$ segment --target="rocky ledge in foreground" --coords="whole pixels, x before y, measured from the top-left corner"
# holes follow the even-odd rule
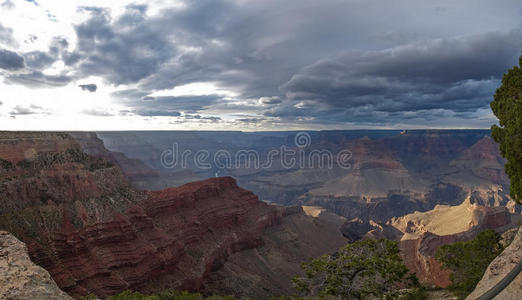
[[[522,227],[520,227],[514,239],[508,247],[497,257],[490,264],[481,280],[477,285],[475,289],[466,299],[469,300],[475,299],[482,295],[494,286],[508,274],[522,259]],[[522,273],[519,273],[517,277],[503,290],[493,299],[512,300],[517,300],[522,298]]]
[[[46,270],[34,264],[30,259],[25,244],[7,232],[0,230],[0,299],[54,299],[58,300],[73,299],[64,292],[61,291]]]

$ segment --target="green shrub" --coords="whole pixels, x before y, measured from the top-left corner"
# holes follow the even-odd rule
[[[467,241],[462,241],[447,245],[441,246],[436,253],[436,259],[441,262],[443,269],[448,269],[452,271],[450,278],[452,282],[448,289],[461,299],[465,298],[469,294],[473,291],[475,287],[482,277],[486,269],[493,259],[502,252],[503,248],[500,242],[501,237],[498,233],[492,230],[486,230],[478,234],[474,239]]]
[[[335,255],[326,255],[310,260],[302,265],[305,272],[305,277],[294,277],[294,285],[297,290],[312,296],[333,296],[345,299],[363,299],[368,297],[383,298],[421,299],[425,297],[416,277],[412,274],[408,274],[408,270],[404,264],[399,253],[398,243],[390,240],[366,240],[349,244],[342,248]]]

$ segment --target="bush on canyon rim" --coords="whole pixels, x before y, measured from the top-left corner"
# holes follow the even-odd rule
[[[324,255],[301,264],[305,272],[305,277],[294,277],[294,285],[296,289],[310,295],[328,296],[329,295],[339,297],[343,299],[364,299],[371,296],[379,298],[424,299],[424,292],[418,283],[417,278],[412,274],[408,274],[408,270],[404,264],[399,253],[398,242],[389,240],[365,240],[348,244],[332,255]]]
[[[447,288],[451,291],[458,297],[463,299],[474,290],[475,287],[482,277],[486,269],[493,259],[502,252],[503,248],[500,242],[501,238],[499,234],[493,230],[486,230],[478,234],[474,239],[467,241],[462,241],[447,245],[442,246],[437,250],[435,258],[442,263],[443,269],[448,269],[452,271],[450,277],[452,284]]]
[[[493,112],[499,120],[499,126],[495,125],[492,126],[492,136],[500,145],[500,151],[502,156],[507,159],[505,170],[510,179],[510,194],[518,203],[522,203],[522,56],[519,57],[519,65],[512,68],[502,77],[502,85],[497,89],[493,100],[490,105]]]

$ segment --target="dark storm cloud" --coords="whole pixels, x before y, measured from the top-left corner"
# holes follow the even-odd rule
[[[138,100],[140,101],[133,104],[144,108],[148,107],[152,107],[156,110],[166,110],[173,109],[177,111],[182,111],[188,113],[195,113],[206,110],[210,106],[214,105],[222,101],[221,97],[214,95],[207,96],[178,96],[180,97],[164,96],[156,97],[152,102],[148,101]]]
[[[73,80],[69,75],[48,75],[44,74],[40,71],[34,71],[32,70],[25,73],[16,74],[12,74],[6,77],[7,82],[12,83],[20,84],[29,87],[36,87],[34,88],[43,87],[61,87],[66,85]]]
[[[40,51],[31,51],[33,52],[24,53],[23,57],[24,56],[27,67],[35,69],[42,69],[47,67],[53,64],[56,60],[56,59],[48,54],[48,53]]]
[[[71,54],[67,52],[67,51],[69,47],[69,43],[66,38],[58,36],[57,36],[53,38],[49,47],[49,54],[53,56],[54,57],[62,57],[64,60],[70,56]]]
[[[325,104],[335,109],[352,109],[371,105],[375,111],[389,112],[412,111],[432,109],[444,109],[457,112],[474,111],[487,105],[504,71],[514,65],[522,47],[522,35],[519,29],[508,33],[489,33],[471,37],[462,38],[440,39],[407,45],[379,51],[351,52],[331,58],[323,59],[297,73],[281,87],[289,99],[297,101],[309,100],[313,103]]]
[[[179,112],[190,113],[197,113],[205,110],[209,107],[219,104],[223,101],[222,97],[218,95],[196,96],[180,96],[176,97],[172,96],[159,96],[155,97],[149,96],[150,91],[143,91],[136,89],[131,89],[127,90],[121,90],[113,93],[112,96],[119,100],[123,104],[129,108],[129,110],[138,115],[145,116],[178,116]]]
[[[74,26],[78,43],[73,47],[62,37],[54,38],[47,52],[20,53],[23,66],[5,77],[7,81],[32,86],[59,86],[91,76],[99,76],[109,85],[126,87],[112,95],[130,113],[143,116],[163,116],[180,114],[179,119],[219,112],[231,113],[253,123],[256,116],[279,122],[379,124],[408,120],[434,120],[447,117],[470,118],[479,110],[486,108],[503,72],[515,63],[522,47],[520,29],[520,0],[508,0],[497,3],[479,0],[448,1],[444,0],[434,2],[398,0],[392,5],[385,5],[384,1],[304,0],[277,1],[186,0],[181,7],[166,7],[148,15],[147,5],[128,5],[122,15],[114,16],[108,9],[93,7],[79,8],[87,14],[85,21]],[[195,82],[211,82],[219,88],[232,91],[239,96],[227,98],[221,95],[169,97],[156,92]],[[44,75],[42,70],[58,60],[62,61],[70,72],[55,76]]]
[[[0,49],[0,69],[8,70],[10,71],[14,71],[22,69],[25,67],[24,58],[17,53],[15,52],[3,49]]]
[[[454,16],[464,13],[466,5],[455,6],[450,3],[423,4],[400,1],[387,11],[387,20],[382,19],[382,4],[337,1],[290,1],[284,3],[269,0],[242,5],[233,1],[186,1],[184,9],[168,8],[152,17],[146,15],[147,6],[129,6],[123,15],[113,21],[108,11],[97,8],[87,8],[93,12],[89,19],[76,27],[78,68],[84,76],[97,75],[114,84],[135,84],[136,90],[116,96],[132,110],[157,112],[170,110],[195,112],[215,108],[233,110],[254,109],[247,105],[224,101],[219,97],[151,97],[152,92],[194,82],[210,81],[239,93],[239,99],[259,99],[258,112],[266,116],[289,121],[303,119],[320,122],[382,122],[383,118],[398,119],[426,118],[430,111],[438,118],[441,109],[458,116],[469,115],[487,106],[503,72],[515,62],[521,48],[522,35],[519,30],[500,30],[489,33],[477,33],[478,20],[468,23]],[[497,9],[509,15],[518,2],[510,1],[499,7],[493,7],[485,2],[478,3],[477,20]],[[412,5],[424,18],[412,18],[404,14],[404,8]],[[498,22],[488,24],[488,28],[509,28]]]
[[[97,88],[97,85],[95,84],[82,84],[84,85],[79,85],[79,86],[82,90],[92,92],[96,92]]]
[[[77,50],[70,55],[76,58],[77,67],[84,76],[96,75],[101,76],[111,83],[116,84],[134,83],[156,72],[161,64],[174,55],[175,47],[168,41],[168,37],[144,20],[145,6],[128,6],[125,14],[113,23],[109,11],[97,8],[83,8],[91,13],[91,17],[85,22],[75,27],[78,40]]]
[[[18,53],[0,48],[0,68],[9,71],[3,74],[6,82],[13,84],[20,84],[31,88],[54,87],[61,87],[76,79],[76,78],[64,71],[56,75],[47,75],[42,72],[54,63],[60,60],[66,61],[71,57],[71,53],[67,52],[68,44],[67,40],[61,37],[53,37],[48,51],[34,51],[23,53]]]

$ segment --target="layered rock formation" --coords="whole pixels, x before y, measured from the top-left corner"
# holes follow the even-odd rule
[[[91,292],[103,296],[110,295],[129,288],[145,291],[152,291],[160,287],[177,287],[181,289],[198,290],[202,287],[203,279],[213,270],[219,267],[230,254],[246,249],[258,247],[263,243],[261,236],[264,229],[280,222],[283,211],[260,202],[255,195],[238,187],[232,178],[218,178],[152,193],[143,202],[129,207],[121,213],[115,213],[113,219],[107,222],[90,224],[76,229],[65,216],[61,231],[52,238],[57,258],[56,262],[42,265],[48,269],[61,287],[75,296]]]
[[[286,221],[287,215],[311,220],[296,223],[304,226],[316,226],[311,217],[294,212],[295,208],[290,209],[261,202],[253,193],[238,187],[235,180],[230,177],[215,178],[158,191],[139,191],[129,186],[121,170],[131,165],[118,166],[118,157],[104,149],[95,135],[81,134],[70,135],[61,133],[0,133],[0,155],[2,170],[0,174],[0,188],[2,199],[0,210],[0,229],[9,231],[26,243],[32,260],[49,271],[56,283],[73,297],[93,293],[102,297],[129,289],[152,292],[167,288],[199,290],[212,285],[209,276],[220,269],[233,254],[259,248],[266,244],[288,245],[278,250],[282,255],[266,257],[267,271],[275,273],[280,262],[286,262],[287,270],[278,277],[279,282],[289,285],[294,270],[299,269],[298,256],[291,255],[296,236],[286,234],[288,227],[281,227],[278,243],[263,234],[266,230]],[[336,225],[310,228],[316,237],[328,237],[336,243],[315,245],[309,240],[303,244],[301,257],[335,251],[344,241]],[[254,276],[259,271],[239,262],[232,280],[238,280],[242,276]],[[258,283],[270,290],[270,276],[264,276]],[[246,261],[257,260],[256,253],[251,251]],[[10,154],[11,148],[31,155]],[[302,238],[307,230],[298,228]],[[84,153],[82,147],[92,155]],[[208,289],[216,292],[220,289]]]
[[[95,157],[84,153],[77,142],[67,134],[55,133],[2,133],[0,140],[0,156],[3,168],[0,178],[1,203],[0,210],[0,228],[9,230],[27,243],[32,259],[49,271],[61,288],[75,296],[93,292],[100,296],[110,295],[129,288],[144,289],[141,285],[145,282],[156,281],[156,286],[171,286],[194,289],[199,289],[205,276],[231,253],[262,245],[261,234],[264,229],[279,223],[284,210],[259,201],[255,195],[238,187],[232,178],[220,178],[155,192],[138,192],[129,187],[118,166],[107,160],[112,158],[98,146],[91,148],[90,152],[102,157]],[[26,155],[9,153],[13,149]]]
[[[0,298],[7,300],[30,299],[45,299],[68,300],[72,298],[62,291],[58,287],[46,270],[34,264],[29,258],[26,246],[20,241],[6,231],[0,231]]]
[[[522,227],[520,227],[515,237],[509,246],[496,258],[491,262],[481,280],[477,285],[475,289],[466,299],[471,300],[476,299],[492,288],[494,286],[508,274],[516,265],[522,261]],[[522,272],[517,275],[514,280],[493,299],[499,300],[517,300],[522,298]]]
[[[212,294],[232,294],[242,297],[254,299],[268,299],[275,296],[285,296],[298,294],[293,288],[291,279],[297,275],[303,275],[303,271],[300,266],[302,262],[321,255],[333,252],[345,245],[347,241],[339,233],[339,228],[346,219],[324,211],[310,216],[310,210],[304,210],[300,207],[286,208],[286,215],[279,226],[271,227],[265,231],[263,238],[264,244],[260,247],[250,249],[232,254],[218,271],[211,274],[205,282],[205,292]]]
[[[437,250],[442,245],[470,239],[480,232],[486,229],[494,229],[501,232],[514,227],[521,221],[521,215],[511,213],[504,207],[487,207],[476,204],[471,204],[469,197],[464,203],[458,206],[438,206],[434,210],[422,213],[418,212],[401,217],[392,219],[390,224],[404,233],[400,242],[401,252],[406,266],[412,271],[416,273],[420,281],[442,287],[450,285],[449,271],[441,269],[440,263],[434,257]]]

